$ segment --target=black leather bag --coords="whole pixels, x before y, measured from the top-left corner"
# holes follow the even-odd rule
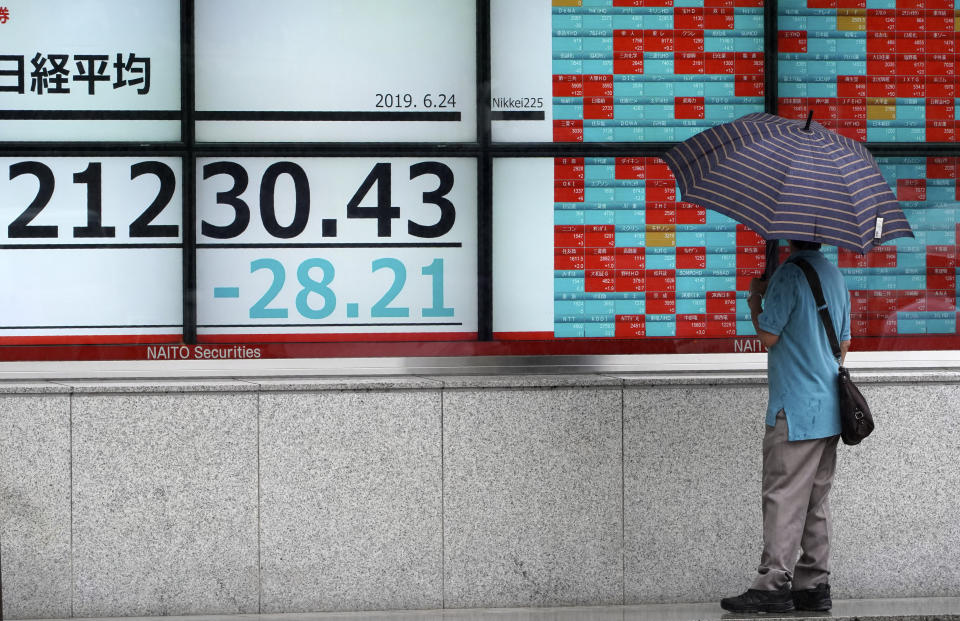
[[[852,445],[858,444],[874,430],[875,424],[867,402],[857,387],[850,378],[848,369],[840,365],[838,376],[841,424],[842,428],[841,438],[845,444]]]
[[[869,407],[863,395],[850,378],[848,369],[840,365],[841,355],[840,346],[831,320],[818,275],[812,266],[805,260],[798,258],[788,259],[802,269],[811,288],[821,320],[823,324],[834,355],[839,365],[837,382],[838,386],[841,427],[841,440],[848,445],[857,445],[874,430],[875,424]]]

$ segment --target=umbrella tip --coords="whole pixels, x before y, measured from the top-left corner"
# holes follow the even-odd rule
[[[809,110],[809,111],[805,126],[803,127],[804,131],[809,131],[813,115],[813,109]]]

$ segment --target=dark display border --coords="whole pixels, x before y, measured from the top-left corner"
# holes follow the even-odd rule
[[[145,360],[147,347],[198,347],[221,351],[225,358],[237,348],[261,348],[268,358],[452,356],[503,356],[682,353],[728,353],[740,351],[751,338],[701,339],[654,338],[622,340],[602,339],[555,339],[544,341],[495,341],[493,330],[493,221],[493,162],[494,158],[563,157],[658,157],[673,146],[675,142],[641,143],[515,143],[493,142],[491,130],[491,0],[476,0],[477,139],[473,142],[453,143],[430,142],[270,143],[198,143],[195,134],[195,103],[194,14],[195,0],[180,0],[181,34],[181,142],[0,142],[0,156],[70,157],[155,156],[180,157],[182,161],[183,239],[183,343],[151,343],[149,335],[125,344],[98,343],[0,346],[0,361],[45,360]],[[433,341],[427,342],[317,343],[313,342],[197,344],[195,204],[197,157],[348,157],[393,156],[466,157],[475,159],[477,166],[478,262],[478,336],[476,341]],[[854,340],[854,351],[960,350],[960,335],[860,337]],[[777,0],[766,0],[764,10],[765,112],[777,113]],[[894,157],[960,156],[960,143],[867,143],[867,147],[875,156]]]

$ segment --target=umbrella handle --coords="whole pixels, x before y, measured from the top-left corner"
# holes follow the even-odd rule
[[[766,240],[765,259],[765,267],[762,279],[765,281],[769,281],[778,266],[779,258],[779,240]]]

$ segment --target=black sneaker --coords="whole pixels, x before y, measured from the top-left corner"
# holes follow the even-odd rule
[[[826,583],[822,583],[813,588],[791,592],[794,605],[797,610],[810,611],[829,611],[832,607],[832,601],[830,593],[830,586]]]
[[[750,589],[741,595],[722,599],[720,604],[723,609],[731,612],[742,613],[773,612],[789,612],[794,610],[794,603],[789,586],[785,586],[778,590],[762,590]]]

